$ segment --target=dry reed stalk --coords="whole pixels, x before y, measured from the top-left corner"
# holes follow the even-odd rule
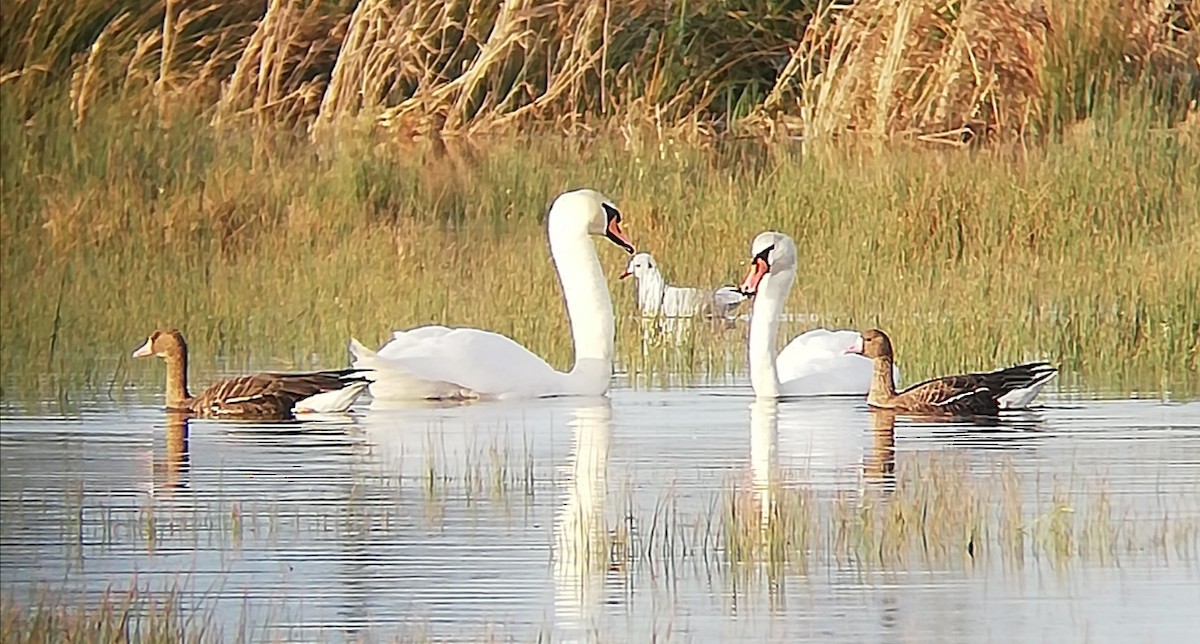
[[[827,13],[810,23],[801,48],[792,55],[797,67],[804,69],[805,137],[836,135],[847,130],[867,132],[881,138],[899,135],[980,134],[990,131],[1021,134],[1028,125],[1030,112],[1042,95],[1041,73],[1047,26],[1041,6],[1018,0],[955,0],[945,3],[928,0],[863,0],[841,11]],[[801,65],[806,60],[824,61],[822,65]]]
[[[83,123],[94,98],[99,77],[102,73],[102,56],[107,53],[106,48],[113,35],[128,23],[131,14],[121,13],[104,27],[90,47],[88,55],[82,65],[76,68],[71,79],[70,100],[76,128]]]
[[[325,13],[318,3],[299,3],[295,0],[269,0],[265,10],[249,37],[228,81],[222,90],[213,122],[218,125],[239,114],[251,114],[261,123],[288,123],[296,120],[312,110],[324,84],[312,76],[329,56],[331,36],[337,31],[331,21],[338,17]]]
[[[165,86],[168,76],[177,38],[176,25],[177,9],[175,0],[165,0],[164,7],[164,16],[162,28],[160,62],[158,78],[153,89],[159,100],[158,104],[160,117],[165,114],[167,103]]]

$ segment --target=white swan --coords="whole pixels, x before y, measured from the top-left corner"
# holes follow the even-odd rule
[[[755,238],[751,247],[752,260],[750,270],[741,286],[741,292],[754,297],[748,347],[751,383],[757,397],[764,398],[807,395],[867,395],[874,374],[871,361],[860,356],[845,353],[845,349],[858,339],[858,331],[815,329],[794,338],[779,354],[775,354],[778,320],[795,279],[797,264],[797,251],[793,240],[785,234],[777,232],[763,232]]]
[[[642,252],[634,255],[630,260],[625,271],[620,276],[620,280],[633,276],[637,283],[637,305],[642,316],[649,317],[686,318],[704,314],[721,319],[731,319],[734,311],[746,298],[736,287],[726,286],[713,290],[668,285],[650,253]]]
[[[393,339],[376,353],[352,338],[350,348],[357,366],[377,370],[369,391],[378,400],[537,398],[553,396],[597,396],[606,394],[612,374],[615,327],[611,300],[594,245],[588,235],[603,236],[632,254],[635,250],[620,229],[621,214],[613,203],[595,190],[581,189],[560,194],[550,208],[547,227],[550,249],[562,286],[574,342],[575,363],[570,372],[559,372],[539,357],[506,336],[478,329],[429,326],[395,332]]]

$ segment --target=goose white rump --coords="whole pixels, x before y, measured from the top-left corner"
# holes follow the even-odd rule
[[[866,395],[872,383],[873,367],[871,360],[844,351],[858,338],[858,331],[815,329],[798,336],[776,355],[775,350],[779,319],[795,278],[797,267],[797,251],[793,240],[787,235],[776,232],[766,232],[756,236],[751,249],[752,258],[750,270],[741,286],[742,292],[754,297],[751,319],[748,350],[751,382],[756,395],[761,398],[814,395]]]
[[[621,213],[612,202],[596,191],[583,189],[560,194],[550,208],[547,225],[550,249],[563,290],[574,343],[575,364],[569,372],[559,372],[535,354],[506,336],[478,329],[429,326],[395,332],[393,339],[376,353],[352,338],[350,348],[355,357],[354,365],[376,370],[369,390],[374,398],[384,400],[523,398],[559,396],[594,396],[606,394],[611,380],[615,329],[611,300],[590,235],[603,236],[632,254],[635,250],[620,230]]]

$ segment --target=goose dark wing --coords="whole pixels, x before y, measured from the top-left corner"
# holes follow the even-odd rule
[[[985,382],[975,374],[961,374],[930,379],[913,385],[898,393],[897,398],[902,398],[907,401],[929,405],[939,405],[960,394],[986,386]]]
[[[962,374],[928,380],[912,386],[898,394],[894,400],[897,407],[914,411],[936,414],[951,414],[964,415],[997,413],[996,394],[978,374]]]
[[[340,389],[351,383],[364,381],[360,370],[343,370],[288,374],[278,373],[265,373],[232,378],[217,383],[197,397],[192,407],[196,412],[214,415],[229,415],[263,417],[286,417],[291,416],[296,403],[317,394]]]
[[[1027,388],[1049,379],[1057,373],[1057,369],[1045,361],[1021,364],[985,373],[969,374],[994,391],[997,398],[1010,391]]]

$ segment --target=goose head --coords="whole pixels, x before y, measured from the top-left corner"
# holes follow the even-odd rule
[[[155,356],[166,358],[186,355],[186,344],[182,335],[178,330],[171,328],[155,330],[148,338],[145,344],[135,351],[132,356],[137,358]]]
[[[652,271],[657,268],[652,257],[649,253],[641,252],[633,255],[630,260],[624,272],[620,274],[619,279],[624,279],[632,275],[641,280],[645,277]]]
[[[880,358],[892,358],[893,352],[889,337],[881,329],[870,329],[861,333],[855,343],[844,352],[858,354],[871,359]]]
[[[592,189],[578,189],[560,194],[551,206],[548,217],[551,230],[557,229],[577,234],[581,232],[585,234],[604,237],[631,254],[635,254],[635,248],[622,231],[620,225],[622,217],[621,213],[614,203],[602,194]]]
[[[754,296],[758,293],[763,280],[769,276],[793,276],[796,268],[797,258],[797,250],[793,241],[787,234],[769,231],[759,234],[753,241],[751,247],[751,265],[748,273],[739,288],[743,295]],[[780,281],[780,283],[790,287],[790,279]]]

